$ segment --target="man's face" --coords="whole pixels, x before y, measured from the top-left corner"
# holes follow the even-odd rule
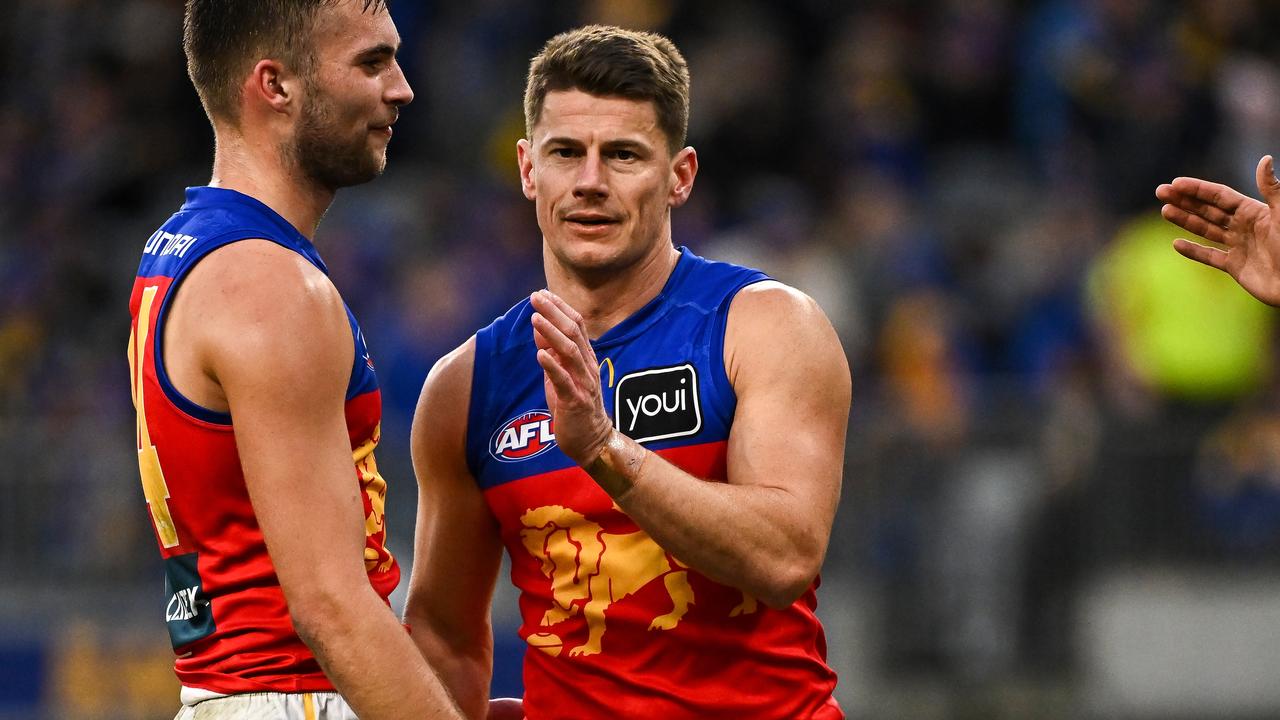
[[[306,93],[290,149],[302,173],[331,189],[367,182],[385,169],[387,147],[400,107],[410,102],[414,96],[394,56],[401,40],[386,9],[362,12],[359,0],[347,0],[331,7],[322,8],[317,14],[313,37],[314,65],[305,81]]]
[[[686,200],[696,172],[696,157],[689,147],[672,156],[652,102],[592,95],[578,90],[548,92],[531,138],[517,145],[524,195],[535,202],[537,218],[546,246],[556,261],[571,270],[586,273],[613,272],[631,265],[670,244],[669,211]]]

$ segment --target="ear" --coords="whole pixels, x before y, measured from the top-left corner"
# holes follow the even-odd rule
[[[288,112],[291,105],[296,104],[296,98],[301,97],[301,79],[295,74],[289,73],[279,61],[268,59],[262,59],[255,65],[247,79],[244,90],[248,101],[263,104],[277,112]]]
[[[522,190],[526,198],[530,200],[536,200],[536,189],[532,174],[533,157],[533,150],[531,142],[527,139],[522,139],[517,142],[517,158]]]
[[[698,161],[696,151],[693,147],[687,146],[677,153],[672,162],[672,173],[674,177],[674,182],[668,200],[669,207],[678,208],[687,202],[692,190],[698,169]]]

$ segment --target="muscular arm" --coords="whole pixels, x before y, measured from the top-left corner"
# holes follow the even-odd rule
[[[312,650],[329,678],[362,719],[460,717],[444,688],[368,580],[363,563],[365,538],[363,510],[344,417],[344,397],[353,359],[353,337],[339,296],[326,277],[295,253],[265,241],[245,241],[221,249],[197,265],[178,296],[188,310],[203,316],[199,332],[189,338],[204,370],[223,390],[233,417],[236,440],[250,498],[298,634]]]
[[[562,301],[549,295],[535,297],[535,338],[541,349],[539,360],[548,376],[548,396],[554,395],[557,441],[659,545],[703,574],[756,596],[774,608],[787,606],[806,590],[821,567],[838,501],[851,390],[847,363],[830,323],[811,298],[777,283],[763,283],[743,289],[731,305],[726,336],[725,363],[739,403],[728,441],[728,483],[707,482],[682,471],[613,429],[599,404],[599,380],[580,317]]]
[[[1161,211],[1164,218],[1188,231],[1225,247],[1224,249],[1202,245],[1183,238],[1174,241],[1174,248],[1185,257],[1226,272],[1254,297],[1273,306],[1280,306],[1280,180],[1276,179],[1273,158],[1269,154],[1261,159],[1256,169],[1256,183],[1264,202],[1260,202],[1224,185],[1194,178],[1181,177],[1157,187],[1156,195],[1164,204]]]
[[[415,416],[412,433],[413,460],[419,483],[419,503],[415,545],[415,558],[404,619],[412,628],[414,641],[470,718],[485,718],[492,668],[492,636],[490,604],[499,569],[502,549],[496,524],[477,485],[466,466],[465,444],[475,340],[471,340],[439,361],[426,379]]]

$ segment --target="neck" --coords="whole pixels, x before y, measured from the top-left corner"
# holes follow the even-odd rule
[[[259,200],[280,215],[302,234],[310,239],[314,237],[318,224],[332,202],[335,194],[332,189],[320,186],[313,180],[303,175],[292,161],[285,158],[281,149],[264,140],[253,140],[233,131],[218,132],[210,186],[234,190]]]
[[[544,243],[544,264],[549,290],[561,297],[583,316],[589,337],[595,340],[651,301],[660,293],[674,269],[680,254],[668,240],[638,261],[622,270],[604,270],[597,274],[584,274],[568,268],[556,261]]]

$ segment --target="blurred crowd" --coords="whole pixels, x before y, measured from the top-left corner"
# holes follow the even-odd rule
[[[401,2],[392,6],[404,42],[401,61],[417,95],[396,127],[385,177],[340,193],[316,240],[338,286],[364,327],[382,385],[386,417],[379,458],[394,489],[388,515],[401,548],[408,548],[415,496],[405,439],[420,385],[432,362],[542,282],[538,228],[517,184],[514,145],[523,132],[521,96],[528,59],[552,33],[591,21],[663,31],[685,52],[694,79],[690,137],[702,164],[691,203],[674,214],[675,241],[703,255],[755,265],[817,297],[838,328],[854,373],[854,404],[843,502],[825,577],[870,588],[885,617],[875,655],[883,672],[931,670],[973,680],[1027,666],[1051,673],[1070,668],[1073,593],[1081,578],[1107,563],[1226,563],[1263,567],[1280,559],[1280,408],[1274,374],[1275,312],[1246,296],[1229,278],[1176,256],[1152,191],[1177,175],[1207,176],[1255,195],[1252,170],[1261,154],[1280,153],[1280,5],[1264,0],[935,0],[889,1],[640,0]],[[16,0],[0,9],[0,446],[9,458],[0,501],[0,574],[34,585],[70,571],[78,581],[160,582],[130,446],[133,426],[125,358],[129,288],[145,238],[182,202],[182,187],[208,181],[213,137],[183,68],[179,0]]]

